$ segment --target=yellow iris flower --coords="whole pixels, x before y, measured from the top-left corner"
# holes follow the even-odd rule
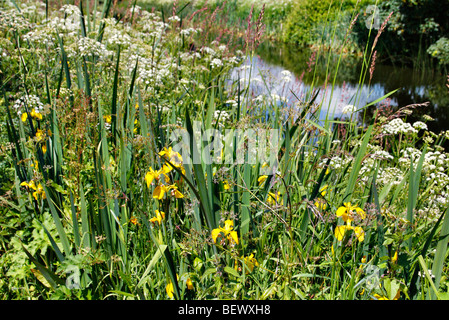
[[[153,198],[160,200],[161,200],[165,197],[163,196],[170,191],[171,195],[175,197],[176,198],[182,198],[185,196],[179,191],[177,186],[173,184],[168,186],[161,184],[156,187],[153,192]]]
[[[173,298],[174,294],[174,287],[172,282],[171,281],[167,284],[166,288],[166,292],[169,298]],[[179,276],[177,275],[176,274],[177,280],[179,280]]]
[[[252,272],[254,268],[254,267],[259,265],[256,259],[255,259],[253,254],[249,255],[251,256],[244,257],[244,262],[245,264],[248,268],[250,272]]]
[[[177,167],[181,167],[183,160],[182,156],[179,153],[172,150],[172,147],[169,147],[168,149],[164,147],[159,153],[160,156],[165,156],[173,165]]]
[[[154,189],[153,194],[153,198],[160,200],[164,198],[165,193],[169,191],[168,187],[164,185],[159,185]]]
[[[349,220],[346,225],[337,226],[335,230],[335,237],[336,237],[338,241],[342,241],[346,231],[353,230],[359,242],[363,242],[364,240],[365,234],[364,230],[360,227],[355,227],[351,226]]]
[[[170,190],[173,197],[174,196],[176,198],[182,198],[185,196],[177,189],[179,188],[175,185],[173,184],[169,186],[168,185],[168,190]]]
[[[161,211],[155,210],[156,217],[150,218],[152,219],[148,220],[154,224],[157,222],[160,225],[163,219],[165,219],[165,213]]]
[[[267,199],[267,203],[271,205],[274,205],[281,202],[281,194],[278,190],[277,194],[275,194],[271,192],[269,192]]]
[[[192,281],[189,277],[186,281],[187,289],[191,290],[194,289],[194,286]]]
[[[36,186],[35,182],[32,180],[28,183],[25,181],[20,184],[22,186],[24,186],[33,190],[35,191],[32,194],[36,201],[37,201],[39,196],[42,196],[42,199],[46,199],[46,195],[42,185],[40,183]]]
[[[30,116],[36,119],[37,120],[42,120],[43,118],[42,114],[38,112],[35,111],[35,109],[32,109],[31,113],[30,111]]]
[[[326,195],[328,187],[328,185],[324,185],[319,191],[320,191],[322,197],[324,197]]]
[[[318,209],[323,211],[326,210],[327,206],[327,204],[325,200],[323,199],[317,199],[314,204]]]
[[[237,244],[238,244],[238,236],[236,231],[233,231],[233,228],[234,224],[232,220],[227,220],[226,219],[224,228],[220,227],[212,230],[211,234],[213,240],[215,244],[217,239],[222,233],[228,240]]]
[[[155,171],[150,167],[148,172],[147,172],[145,176],[145,180],[147,184],[148,189],[149,188],[154,179],[158,179],[159,175],[158,171]]]
[[[267,175],[263,175],[259,177],[258,180],[259,185],[260,185],[264,182],[265,182],[268,177]]]

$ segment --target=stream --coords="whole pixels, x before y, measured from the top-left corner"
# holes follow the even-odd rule
[[[253,96],[268,95],[286,105],[293,106],[299,100],[310,99],[310,92],[314,89],[321,88],[316,102],[323,102],[320,120],[324,118],[329,111],[329,118],[340,118],[345,116],[343,112],[345,106],[352,105],[359,109],[393,91],[398,90],[387,98],[367,108],[365,112],[358,112],[359,121],[366,121],[372,117],[374,110],[380,106],[389,107],[393,110],[409,105],[429,102],[429,106],[416,108],[407,121],[423,121],[423,114],[432,117],[435,121],[426,121],[429,129],[436,133],[445,130],[449,130],[449,90],[446,85],[448,83],[445,75],[426,70],[416,70],[409,68],[376,63],[371,79],[369,69],[365,74],[365,79],[361,79],[362,67],[361,58],[353,57],[344,57],[339,61],[337,56],[329,60],[321,55],[315,54],[309,50],[303,50],[291,46],[263,43],[258,48],[255,55],[247,60],[238,70],[234,70],[233,78],[239,77],[250,81]],[[328,74],[328,86],[324,86]]]

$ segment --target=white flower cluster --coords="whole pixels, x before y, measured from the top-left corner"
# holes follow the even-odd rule
[[[376,159],[386,160],[389,159],[391,160],[395,158],[388,152],[383,150],[377,150],[372,154],[370,156],[371,158]]]
[[[416,133],[419,131],[411,125],[412,124],[406,123],[400,118],[395,118],[388,123],[383,126],[382,130],[384,134],[393,135],[401,133],[409,134],[410,133]]]
[[[150,39],[158,38],[162,38],[165,31],[169,26],[166,22],[165,24],[158,15],[144,11],[143,13],[142,11],[142,19],[140,20],[142,24],[142,29],[146,37]]]
[[[113,53],[107,50],[105,45],[97,41],[97,40],[86,37],[82,37],[77,41],[78,51],[80,56],[85,57],[100,57],[98,58],[103,59],[105,58]],[[75,54],[71,51],[71,55]]]
[[[273,93],[269,95],[271,96],[271,97],[274,102],[283,102],[287,103],[288,102],[288,98],[287,97],[278,95],[278,94]]]
[[[282,77],[281,76],[281,81],[288,83],[291,82],[292,78],[292,76],[291,72],[287,70],[283,70],[281,73]]]
[[[35,112],[39,112],[40,113],[42,112],[44,108],[44,104],[41,102],[40,98],[34,95],[25,95],[14,101],[13,108],[17,113],[19,115],[21,115],[24,110],[25,112],[25,104],[29,111],[30,110],[34,109]]]
[[[212,57],[216,55],[216,54],[215,50],[209,47],[205,46],[206,47],[201,48],[201,52],[204,54],[206,54]]]
[[[386,185],[391,183],[393,185],[399,185],[403,179],[404,177],[404,172],[399,169],[400,168],[394,167],[386,167],[384,168],[379,168],[378,176],[376,182],[381,185]]]
[[[48,19],[44,24],[48,26],[54,32],[58,32],[60,37],[73,37],[78,35],[81,29],[80,16],[80,12],[78,7],[73,5],[64,5],[59,11],[64,15],[61,17],[57,16],[53,16]]]
[[[223,66],[223,62],[219,59],[218,58],[214,58],[213,60],[212,58],[211,64],[210,62],[212,69],[221,67]]]
[[[388,152],[384,150],[380,149],[380,147],[369,145],[371,152],[368,157],[363,160],[362,166],[359,172],[360,178],[361,176],[361,181],[366,182],[367,182],[372,175],[373,170],[376,162],[376,160],[391,160],[395,158]]]
[[[228,104],[233,107],[237,107],[238,105],[237,101],[236,101],[232,99],[225,101],[225,104]]]
[[[161,59],[158,63],[154,63],[153,59],[143,57],[139,55],[131,55],[128,60],[128,64],[130,71],[134,68],[137,58],[139,62],[137,74],[137,81],[152,87],[163,86],[165,80],[167,80],[171,77],[172,73],[169,69],[173,66],[169,61],[165,59]]]
[[[404,168],[405,170],[409,168],[412,160],[416,167],[416,164],[418,160],[421,155],[421,151],[415,148],[411,147],[408,147],[400,151],[401,155],[401,156],[398,160],[400,167]]]
[[[5,31],[11,30],[13,31],[29,29],[32,27],[32,24],[27,21],[23,16],[23,15],[19,13],[17,9],[13,8],[14,9],[6,10],[0,10],[0,31],[4,30]]]
[[[170,17],[169,16],[168,21],[173,22],[178,22],[180,21],[180,17],[176,15]]]
[[[346,167],[352,160],[349,158],[343,158],[339,156],[333,156],[330,160],[329,164],[329,168],[334,170],[337,169],[341,169]],[[324,167],[326,164],[328,160],[327,158],[325,159],[323,159],[319,166],[320,167]]]
[[[23,40],[32,42],[36,44],[43,44],[46,46],[52,46],[56,43],[56,39],[54,34],[50,28],[44,27],[46,28],[37,28],[32,30],[24,35],[23,36]]]
[[[216,120],[219,116],[220,118],[220,120],[225,121],[229,119],[230,117],[230,116],[228,112],[223,110],[216,110],[214,113],[214,117]]]
[[[354,113],[357,109],[354,105],[347,105],[342,108],[342,114],[350,114]]]
[[[130,12],[134,14],[140,14],[142,12],[142,8],[141,7],[137,5],[133,5],[130,9]]]
[[[425,155],[423,167],[423,170],[428,171],[446,172],[449,167],[449,158],[446,157],[446,154],[442,153],[439,151],[430,151],[425,154]]]
[[[427,130],[428,128],[426,124],[420,121],[418,121],[414,123],[413,126],[415,129],[420,130]]]
[[[198,31],[198,30],[194,28],[187,28],[180,31],[181,36],[182,35],[185,36],[193,35],[199,32]]]
[[[68,16],[71,16],[80,17],[81,13],[78,7],[78,6],[67,4],[66,4],[62,6],[59,11],[63,13]]]
[[[122,47],[126,47],[130,45],[131,43],[131,37],[127,34],[124,32],[122,32],[116,28],[107,28],[105,32],[105,38],[107,43],[111,45],[119,45]]]

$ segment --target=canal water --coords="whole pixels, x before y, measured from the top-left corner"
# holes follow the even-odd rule
[[[383,64],[379,62],[375,63],[374,71],[371,76],[368,70],[365,74],[365,79],[361,80],[362,66],[360,57],[342,57],[339,62],[337,57],[328,58],[320,54],[315,54],[310,50],[306,50],[284,45],[265,43],[260,46],[252,58],[248,58],[241,68],[234,71],[234,79],[238,76],[249,81],[253,96],[267,94],[285,104],[292,106],[300,100],[310,99],[311,92],[320,88],[317,101],[322,103],[321,116],[322,120],[327,114],[331,118],[340,118],[348,115],[343,114],[345,106],[352,105],[359,109],[376,100],[396,90],[393,94],[372,106],[367,108],[366,112],[359,112],[358,117],[361,121],[369,119],[373,115],[374,109],[380,106],[388,107],[393,110],[413,104],[429,103],[427,107],[418,107],[407,120],[411,122],[419,120],[423,121],[423,114],[432,117],[435,121],[426,121],[429,129],[437,133],[443,130],[449,130],[449,90],[446,76],[430,70],[414,70],[410,68]]]

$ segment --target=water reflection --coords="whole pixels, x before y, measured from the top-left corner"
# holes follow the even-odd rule
[[[265,43],[261,45],[253,59],[248,59],[242,68],[234,71],[234,79],[240,76],[242,82],[250,80],[252,93],[255,99],[261,95],[268,95],[290,106],[294,106],[298,99],[307,101],[314,89],[320,88],[318,99],[322,104],[322,111],[320,116],[323,120],[328,112],[329,118],[339,118],[343,116],[343,108],[349,104],[361,108],[374,101],[397,89],[397,91],[388,98],[367,109],[364,119],[368,119],[373,115],[374,109],[381,104],[388,105],[394,109],[412,104],[420,104],[426,102],[430,102],[429,106],[416,109],[409,121],[420,120],[425,113],[436,120],[428,123],[429,129],[435,132],[449,129],[449,95],[445,76],[429,71],[424,72],[377,63],[371,80],[368,71],[363,82],[360,77],[362,68],[360,58],[346,57],[339,62],[337,57],[326,57],[314,54],[313,52],[283,45],[274,45]],[[323,86],[326,82],[326,74],[328,86]],[[337,76],[335,75],[338,63],[338,69]]]

